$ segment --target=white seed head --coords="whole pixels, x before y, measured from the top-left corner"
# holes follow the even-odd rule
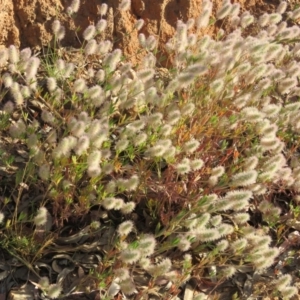
[[[126,280],[120,282],[120,285],[119,283],[122,292],[127,295],[131,295],[135,293],[137,293],[137,291],[134,283],[131,278],[129,278],[125,279]]]
[[[70,8],[71,6],[71,8],[74,13],[78,12],[80,5],[80,0],[73,0],[71,3]]]
[[[281,290],[281,293],[284,299],[291,299],[293,296],[298,295],[298,291],[297,287],[293,286],[289,286],[285,287],[285,288]],[[299,14],[300,16],[300,13]]]
[[[11,45],[10,47],[9,45],[8,52],[9,60],[12,64],[16,64],[19,60],[19,55],[20,57],[18,49],[13,45]]]
[[[58,20],[54,20],[52,24],[52,30],[55,35],[57,35],[59,30],[61,26],[60,21]]]
[[[233,219],[235,223],[239,224],[243,224],[247,223],[250,219],[250,215],[248,213],[244,213],[240,212],[242,213],[237,213],[233,215]]]
[[[90,39],[86,45],[84,49],[85,55],[91,55],[95,54],[97,50],[97,45],[98,47],[96,40],[94,39]]]
[[[118,268],[120,269],[116,269],[115,268],[114,273],[117,278],[119,278],[120,281],[123,281],[129,278],[130,278],[130,274],[128,269],[126,268]]]
[[[62,291],[62,288],[60,284],[52,284],[51,286],[50,284],[47,290],[47,295],[48,295],[50,299],[54,299],[58,298]]]
[[[231,249],[235,252],[239,252],[245,249],[248,244],[248,242],[246,238],[241,238],[239,239],[238,239],[230,244]]]
[[[134,224],[133,221],[129,220],[127,220],[120,224],[117,230],[118,234],[121,236],[126,236],[131,232],[132,232],[134,228]]]
[[[39,177],[43,180],[45,181],[49,179],[50,175],[50,166],[46,164],[45,164],[41,166],[40,167],[38,173]]]
[[[34,222],[36,226],[42,226],[46,224],[47,220],[47,216],[48,212],[46,208],[44,207],[40,207],[37,213],[37,214],[34,219]]]
[[[154,236],[149,234],[146,234],[140,238],[138,245],[138,247],[141,253],[142,257],[146,257],[152,255],[154,252],[156,244],[156,240]]]
[[[80,78],[81,79],[77,79],[74,83],[74,91],[80,93],[82,93],[86,87],[86,84],[84,79]]]
[[[2,224],[4,220],[5,216],[1,211],[0,213],[0,224]]]
[[[122,214],[130,214],[135,208],[136,204],[133,202],[129,202],[125,203],[121,209]]]
[[[276,10],[277,13],[281,14],[285,13],[285,12],[287,8],[287,2],[285,1],[281,1]]]
[[[108,9],[108,5],[106,3],[102,3],[100,7],[100,14],[101,16],[105,16],[107,13]]]
[[[192,169],[192,170],[197,171],[195,170],[200,170],[204,165],[204,161],[201,159],[195,159],[190,161],[190,165]]]
[[[90,140],[88,136],[87,135],[83,135],[81,136],[80,136],[77,142],[76,146],[74,150],[76,154],[80,156],[81,155],[88,149],[90,144]]]
[[[50,92],[54,91],[56,89],[57,85],[56,79],[52,77],[48,77],[50,78],[47,78],[47,87]]]
[[[96,30],[99,32],[104,32],[107,27],[107,21],[104,19],[102,19],[98,21],[96,25]]]
[[[231,3],[226,3],[228,4],[223,5],[217,12],[216,16],[218,20],[224,19],[226,17],[230,14],[232,7]]]
[[[131,5],[131,0],[122,0],[122,1],[119,6],[119,10],[122,11],[126,11],[130,9]]]
[[[128,249],[123,250],[120,255],[121,260],[125,263],[130,264],[136,263],[139,259],[140,259],[141,255],[140,251],[137,249],[132,249],[128,248]]]
[[[139,19],[139,21],[138,19],[134,25],[134,27],[137,31],[141,30],[141,29],[144,25],[144,20],[143,19]]]
[[[226,240],[224,239],[220,241],[216,244],[218,250],[223,252],[224,251],[229,247],[229,242]]]
[[[211,174],[212,176],[221,177],[225,172],[225,168],[222,166],[218,166],[216,167],[211,170]]]
[[[96,27],[94,25],[90,25],[84,30],[83,34],[83,38],[87,41],[91,40],[94,36],[96,33]]]
[[[56,35],[56,37],[59,41],[63,39],[65,37],[66,31],[64,26],[60,26]]]

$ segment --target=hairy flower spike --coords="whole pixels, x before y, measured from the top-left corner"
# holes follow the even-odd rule
[[[70,6],[70,7],[74,13],[78,12],[80,5],[80,0],[73,0]]]
[[[149,234],[147,234],[142,237],[141,237],[139,241],[139,245],[138,247],[140,251],[142,256],[144,257],[152,255],[154,252],[156,244],[156,240],[154,236]]]
[[[247,186],[255,183],[257,178],[257,172],[254,170],[248,170],[250,171],[246,171],[239,173],[235,174],[232,178],[232,186]]]
[[[44,207],[40,207],[38,211],[36,217],[34,218],[34,222],[36,226],[42,226],[46,224],[47,220],[47,216],[48,212],[46,208]]]
[[[45,164],[41,166],[40,167],[38,173],[39,177],[43,180],[45,181],[49,179],[50,175],[50,166],[46,164]]]
[[[137,293],[136,287],[135,286],[131,278],[129,278],[125,279],[126,280],[120,282],[120,285],[119,283],[122,292],[127,295],[131,295],[135,293]]]
[[[102,19],[98,21],[96,25],[96,30],[99,32],[104,32],[107,27],[107,21],[104,19]]]
[[[226,4],[220,8],[221,9],[217,12],[216,16],[218,20],[224,19],[226,17],[230,14],[232,7],[231,3],[228,3]]]
[[[176,165],[176,169],[179,175],[180,174],[186,174],[190,172],[191,170],[190,163],[189,159],[183,159],[181,162]]]
[[[170,259],[169,258],[165,258],[159,263],[155,265],[150,265],[147,269],[147,270],[151,275],[155,277],[165,274],[171,269],[172,265],[172,263]]]
[[[123,281],[130,278],[130,274],[128,269],[124,268],[118,268],[120,269],[115,269],[114,272],[115,276],[121,280],[119,281]]]
[[[190,165],[192,169],[192,170],[196,171],[201,169],[204,165],[204,161],[201,159],[195,159],[190,161]]]
[[[47,78],[47,86],[49,91],[51,92],[55,90],[57,86],[57,83],[55,78],[51,77]]]
[[[0,213],[0,224],[2,224],[4,220],[5,216],[1,211]]]
[[[183,147],[184,150],[188,153],[192,153],[196,151],[200,144],[198,141],[193,139],[194,140],[191,140],[185,143]]]
[[[296,295],[298,295],[298,291],[297,287],[289,286],[281,290],[281,293],[284,299],[289,299]]]
[[[238,224],[243,224],[248,222],[250,218],[250,215],[247,213],[237,213],[234,215],[233,216],[234,223],[235,221]]]
[[[285,12],[287,8],[287,2],[285,1],[281,1],[276,10],[277,13],[281,14],[285,13]]]
[[[239,252],[243,250],[248,244],[248,242],[246,238],[241,238],[237,240],[233,242],[232,242],[230,246],[234,252]]]
[[[119,9],[122,11],[126,11],[130,9],[131,4],[131,0],[122,0],[122,1],[119,6]]]
[[[134,26],[134,27],[137,31],[141,30],[144,25],[144,20],[142,19],[138,19],[140,20],[137,20]]]
[[[96,27],[94,25],[90,25],[84,30],[83,34],[83,38],[87,41],[91,40],[94,36],[96,33]]]
[[[123,214],[129,214],[134,210],[136,205],[135,203],[131,201],[132,202],[128,202],[123,205],[121,209],[120,209]]]
[[[57,35],[59,30],[61,26],[60,21],[58,20],[54,20],[52,24],[52,30],[55,35]]]
[[[224,239],[220,241],[216,244],[218,250],[222,252],[226,250],[229,246],[229,242],[226,240]]]
[[[60,284],[51,284],[47,289],[47,295],[48,295],[50,299],[54,299],[58,298],[62,291],[62,288]]]
[[[9,46],[8,51],[9,56],[9,60],[12,64],[16,64],[19,60],[19,52],[15,46],[14,45],[10,45],[12,46]]]
[[[134,227],[134,223],[132,221],[128,220],[120,224],[117,230],[117,231],[120,236],[126,236],[131,232],[132,232]]]
[[[221,177],[225,172],[225,168],[223,166],[219,166],[217,167],[216,167],[211,170],[211,174],[212,176]]]
[[[84,51],[86,55],[92,55],[96,53],[97,49],[97,43],[95,39],[90,39],[86,45],[84,49]]]
[[[140,251],[137,249],[132,249],[128,248],[128,249],[123,250],[120,255],[121,260],[125,263],[130,264],[136,263],[139,259],[140,259],[141,255]]]
[[[102,3],[100,7],[100,13],[101,17],[105,16],[107,13],[108,9],[108,5],[106,3]]]
[[[90,144],[90,140],[88,136],[86,135],[82,135],[78,140],[77,144],[74,150],[77,155],[81,155],[88,149]]]

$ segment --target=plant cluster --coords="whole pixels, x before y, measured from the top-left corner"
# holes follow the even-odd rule
[[[300,130],[300,29],[296,22],[300,20],[300,8],[286,12],[289,3],[282,1],[275,12],[256,18],[248,12],[239,13],[239,4],[225,0],[213,19],[211,1],[203,0],[201,16],[186,22],[178,21],[175,33],[166,46],[171,66],[169,70],[171,79],[168,83],[155,76],[158,63],[156,57],[158,40],[153,36],[138,35],[144,57],[139,65],[133,66],[110,41],[96,38],[107,26],[105,18],[108,5],[102,4],[98,24],[87,27],[83,33],[84,42],[74,61],[63,58],[66,51],[59,46],[65,34],[65,29],[59,20],[55,20],[52,27],[56,48],[42,57],[33,54],[30,48],[20,50],[13,45],[0,51],[1,97],[0,123],[1,134],[13,146],[28,153],[17,171],[10,146],[1,141],[1,168],[13,173],[14,181],[7,179],[0,216],[6,242],[0,242],[7,249],[16,245],[9,243],[11,236],[29,236],[34,245],[36,232],[43,229],[47,241],[53,239],[52,221],[58,233],[70,218],[81,218],[95,208],[106,213],[116,231],[110,248],[112,254],[102,253],[108,262],[106,270],[109,274],[105,291],[107,297],[113,297],[119,290],[128,295],[138,293],[147,294],[158,278],[168,278],[177,288],[192,277],[211,277],[210,269],[214,267],[217,281],[222,282],[236,274],[243,265],[262,274],[275,263],[280,253],[279,245],[284,234],[274,237],[273,233],[290,205],[297,205],[300,189],[299,136]],[[289,299],[298,293],[289,274],[279,274],[277,279],[269,285],[268,293]],[[38,285],[51,298],[58,298],[63,289],[57,282],[50,283],[48,278],[42,277]],[[207,35],[199,36],[199,30],[220,22],[227,23],[228,33],[221,28],[214,38]],[[26,190],[34,196],[41,196],[25,213],[18,208]],[[149,286],[137,287],[134,275],[137,269],[149,275]],[[67,10],[70,17],[75,17],[81,2],[74,0]],[[91,231],[97,231],[104,223],[93,221],[90,225]],[[119,8],[124,11],[130,8],[130,0],[123,0]],[[140,19],[133,28],[136,33],[144,24]],[[278,195],[284,198],[287,205],[279,205]],[[261,216],[263,222],[258,222],[256,216]],[[200,293],[195,299],[204,299]],[[32,246],[33,257],[36,249]]]

